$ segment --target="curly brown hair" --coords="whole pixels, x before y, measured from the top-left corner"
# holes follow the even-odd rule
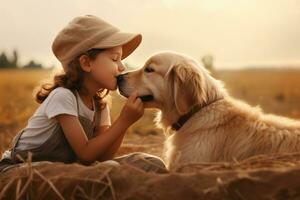
[[[82,90],[86,91],[86,90],[81,83],[82,83],[83,76],[84,72],[81,67],[80,65],[79,58],[81,55],[86,55],[90,58],[88,59],[94,60],[98,54],[105,50],[106,49],[92,49],[78,56],[71,61],[68,66],[68,71],[55,74],[51,82],[44,83],[40,85],[36,88],[35,100],[39,103],[41,103],[47,98],[51,91],[58,87],[63,87],[71,90],[72,91],[79,90],[77,91]],[[100,109],[103,109],[106,105],[107,101],[105,101],[105,97],[109,97],[109,90],[105,89],[99,89],[95,95],[94,94],[95,99],[99,102]]]

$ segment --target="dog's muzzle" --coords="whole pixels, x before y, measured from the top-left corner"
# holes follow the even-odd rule
[[[119,75],[116,77],[117,81],[117,86],[120,93],[122,95],[127,98],[128,98],[128,95],[127,95],[123,92],[122,87],[124,80],[124,75],[126,74],[123,74]]]
[[[123,83],[124,79],[124,76],[127,74],[123,74],[119,75],[116,77],[117,81],[117,85],[119,86]]]
[[[127,73],[123,74],[122,74],[116,77],[117,79],[117,85],[121,95],[122,95],[128,98],[128,96],[123,92],[122,87],[122,86],[124,83],[125,78],[123,77],[127,75]],[[141,100],[145,102],[150,101],[152,101],[154,99],[153,95],[143,95],[138,97],[142,99]]]

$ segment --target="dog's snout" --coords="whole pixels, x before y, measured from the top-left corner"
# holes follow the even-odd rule
[[[117,79],[118,84],[119,83],[123,81],[124,77],[123,76],[125,75],[120,74],[122,75],[120,75],[116,77]]]
[[[119,84],[124,81],[124,77],[125,77],[127,73],[119,75],[115,78],[117,78],[117,83]]]

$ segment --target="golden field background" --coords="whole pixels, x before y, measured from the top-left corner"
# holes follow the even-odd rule
[[[290,69],[248,69],[237,71],[220,71],[216,72],[215,76],[223,81],[230,94],[237,98],[244,100],[253,106],[260,105],[265,112],[272,113],[298,119],[300,119],[300,70]],[[51,77],[52,71],[48,70],[0,70],[0,154],[7,148],[8,148],[13,137],[20,129],[26,126],[27,121],[39,105],[34,101],[33,90],[43,79]],[[141,151],[161,156],[164,134],[154,126],[152,121],[155,114],[155,110],[147,110],[142,118],[130,128],[118,153],[121,154],[137,151]],[[125,99],[119,96],[116,92],[112,92],[112,106],[111,111],[112,121],[117,117],[123,106]]]

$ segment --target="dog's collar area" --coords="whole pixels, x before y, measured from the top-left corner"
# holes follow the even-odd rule
[[[209,103],[204,105],[198,104],[193,107],[189,112],[179,117],[178,121],[172,124],[171,129],[175,131],[178,131],[186,122],[187,121],[197,112],[201,110],[201,109],[205,107],[222,99],[224,98],[219,98],[221,99],[218,99]]]

